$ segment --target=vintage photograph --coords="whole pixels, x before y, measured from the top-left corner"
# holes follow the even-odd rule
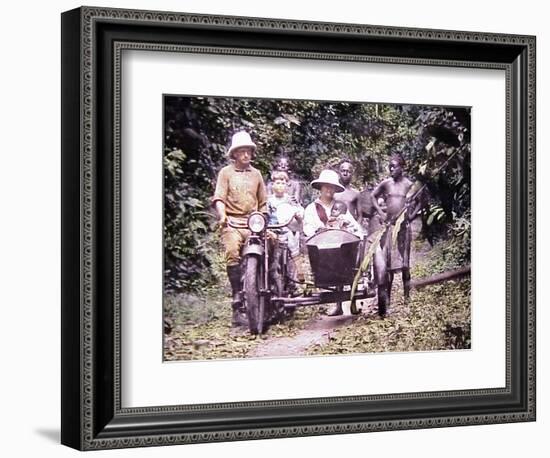
[[[163,361],[176,361],[471,349],[471,294],[470,271],[471,247],[471,107],[382,104],[378,103],[173,95],[164,95],[163,194],[164,204]]]

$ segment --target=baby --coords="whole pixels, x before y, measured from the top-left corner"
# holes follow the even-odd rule
[[[330,215],[326,224],[326,227],[335,229],[339,229],[346,230],[359,236],[361,232],[354,228],[350,223],[345,217],[348,209],[346,203],[342,201],[335,200],[332,207]]]
[[[336,200],[333,204],[331,211],[330,216],[326,225],[327,227],[334,228],[343,229],[350,224],[345,220],[343,215],[345,215],[347,211],[347,207],[346,203],[342,201]]]

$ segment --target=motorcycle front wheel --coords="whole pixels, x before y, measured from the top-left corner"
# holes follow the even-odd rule
[[[261,263],[257,256],[248,256],[246,260],[244,274],[244,297],[248,320],[250,334],[263,334],[265,325],[265,297],[260,294],[262,287],[263,280]]]

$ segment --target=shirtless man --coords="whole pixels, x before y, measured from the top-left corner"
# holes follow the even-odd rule
[[[340,164],[338,171],[341,184],[346,188],[343,192],[339,192],[334,195],[335,199],[342,201],[346,204],[349,211],[356,221],[359,221],[357,208],[359,191],[352,187],[351,183],[353,175],[353,164],[348,160],[343,160]]]
[[[409,299],[410,289],[410,262],[411,232],[410,223],[418,214],[421,204],[420,199],[415,199],[412,203],[409,199],[413,196],[408,195],[413,185],[412,181],[403,175],[404,160],[401,156],[392,155],[389,166],[390,177],[382,181],[372,192],[373,202],[382,222],[388,222],[391,226],[382,239],[381,244],[381,249],[375,256],[374,264],[375,278],[378,288],[378,314],[384,316],[390,300],[390,295],[393,276],[396,271],[402,271],[405,300]],[[392,259],[392,228],[402,211],[406,207],[406,214],[397,237],[397,259]],[[384,211],[378,201],[379,197],[383,199],[386,207]]]

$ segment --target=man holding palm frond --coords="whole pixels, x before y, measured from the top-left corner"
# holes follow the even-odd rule
[[[404,160],[400,155],[392,155],[389,165],[390,177],[382,181],[372,192],[374,206],[382,221],[387,223],[388,227],[380,242],[380,248],[376,252],[374,258],[374,266],[375,278],[378,289],[378,312],[380,316],[385,316],[390,300],[390,296],[394,273],[398,271],[402,273],[405,300],[408,300],[410,292],[410,253],[412,237],[410,223],[417,215],[421,207],[421,201],[417,198],[411,198],[414,183],[403,174]],[[384,211],[378,201],[380,197],[386,205]],[[396,250],[392,250],[392,246],[396,242]]]

